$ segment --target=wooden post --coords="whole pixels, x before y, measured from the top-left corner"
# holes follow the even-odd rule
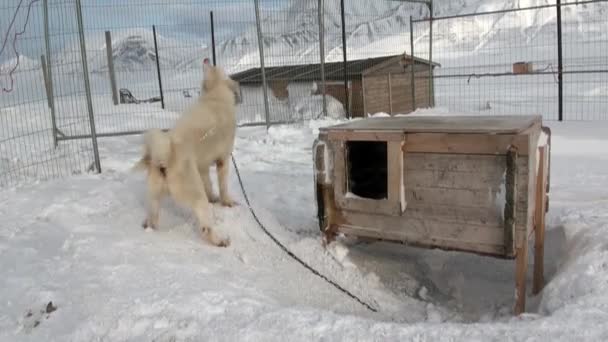
[[[521,247],[517,248],[516,257],[516,301],[514,310],[514,314],[518,315],[525,312],[526,300],[526,280],[528,261],[527,253],[528,247],[527,236],[522,243]]]
[[[112,97],[114,105],[118,105],[119,101],[117,88],[115,75],[115,71],[113,61],[113,52],[111,36],[111,31],[105,31],[106,49],[108,66],[108,70],[110,79],[110,84],[112,93]]]
[[[388,79],[388,87],[389,105],[389,113],[392,117],[393,113],[392,88],[391,78],[391,74],[389,73],[387,77]]]
[[[510,147],[506,157],[506,182],[505,180],[506,195],[504,211],[504,239],[505,255],[513,255],[515,251],[515,247],[516,243],[515,238],[515,228],[516,224],[515,220],[516,214],[516,201],[517,195],[516,191],[517,187],[517,149],[513,147]]]
[[[536,197],[535,216],[534,220],[535,226],[535,246],[534,267],[533,290],[533,294],[538,294],[542,289],[544,285],[544,248],[545,226],[546,191],[546,176],[547,160],[545,155],[546,153],[546,146],[539,147],[539,159],[540,165],[537,178]]]

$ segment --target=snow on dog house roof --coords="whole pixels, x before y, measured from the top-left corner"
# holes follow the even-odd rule
[[[427,60],[411,56],[404,54],[398,54],[364,59],[348,60],[346,63],[346,77],[350,80],[360,79],[365,75],[386,66],[397,63],[406,66],[412,64],[427,65],[431,63]],[[296,81],[308,81],[321,79],[320,63],[306,64],[265,67],[266,77],[269,81],[275,80]],[[247,70],[230,75],[231,78],[242,84],[262,84],[261,68],[252,68]],[[337,81],[344,80],[344,61],[337,62],[325,62],[325,79],[331,81]],[[434,67],[441,66],[437,63],[432,63]]]

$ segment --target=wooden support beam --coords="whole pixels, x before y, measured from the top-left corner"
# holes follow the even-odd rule
[[[389,113],[392,117],[393,113],[394,115],[393,110],[392,91],[392,85],[391,76],[390,72],[387,76],[388,84],[388,93],[389,109]]]
[[[504,211],[504,235],[505,253],[508,255],[513,255],[516,249],[517,241],[515,241],[516,214],[517,192],[517,150],[514,148],[510,148],[506,157],[506,179],[505,181],[506,195]]]
[[[547,179],[546,174],[547,167],[546,146],[539,147],[539,159],[540,165],[537,179],[536,198],[535,215],[534,219],[535,227],[535,248],[534,267],[533,290],[533,294],[538,294],[544,286],[544,250],[545,228],[546,198]]]
[[[527,239],[525,239],[521,247],[517,248],[516,259],[516,273],[515,271],[516,279],[516,301],[514,309],[514,314],[518,315],[525,312],[526,300],[526,279],[528,263],[527,261],[528,257],[527,258],[528,248]]]

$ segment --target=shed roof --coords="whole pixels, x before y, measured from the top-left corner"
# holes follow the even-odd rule
[[[277,80],[300,81],[308,81],[321,79],[320,62],[313,64],[306,64],[292,65],[269,67],[265,67],[266,78],[268,81]],[[416,63],[429,65],[429,61],[419,58],[409,56],[404,54],[398,54],[372,58],[352,60],[346,61],[346,79],[351,80],[360,79],[366,70],[388,63],[392,60],[396,62],[403,58],[412,60]],[[247,84],[262,83],[261,68],[252,68],[247,70],[230,75],[231,78],[242,84]],[[344,80],[344,62],[340,61],[338,62],[329,62],[325,63],[325,79],[335,81]],[[439,63],[431,63],[436,67]]]

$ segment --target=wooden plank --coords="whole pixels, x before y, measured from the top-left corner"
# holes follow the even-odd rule
[[[368,231],[374,233],[380,238],[391,239],[399,241],[416,242],[422,243],[431,241],[431,242],[440,240],[444,243],[443,247],[457,247],[459,243],[482,244],[500,246],[498,249],[503,250],[503,232],[500,226],[477,225],[441,220],[434,218],[429,218],[421,219],[405,216],[388,216],[364,214],[349,211],[343,213],[344,220],[339,229],[345,226],[361,231]]]
[[[547,181],[546,173],[547,169],[546,146],[541,146],[539,153],[539,161],[541,164],[537,180],[536,196],[535,219],[535,246],[534,267],[533,290],[533,294],[538,294],[544,286],[544,250],[545,226],[546,187]]]
[[[459,241],[446,241],[439,239],[432,239],[424,238],[414,241],[403,240],[401,235],[393,232],[388,232],[366,229],[361,229],[360,227],[350,226],[338,226],[337,230],[342,233],[349,235],[365,238],[377,239],[403,243],[414,246],[426,248],[435,248],[454,251],[468,252],[486,255],[490,255],[496,257],[504,257],[502,249],[502,246],[476,243],[470,243]]]
[[[432,205],[445,205],[462,206],[478,208],[498,208],[498,189],[494,190],[494,194],[491,189],[471,189],[427,188],[411,188],[408,184],[408,175],[405,175],[405,198],[408,203],[416,203]]]
[[[517,193],[517,185],[518,181],[517,172],[517,151],[513,149],[507,154],[506,163],[506,182],[505,186],[506,190],[506,198],[504,210],[504,234],[505,252],[508,254],[515,254],[515,235],[516,215]]]
[[[328,139],[338,141],[398,141],[400,142],[404,140],[404,134],[398,131],[392,132],[362,131],[364,130],[354,130],[350,131],[328,131]]]
[[[528,137],[524,135],[514,135],[506,134],[496,135],[474,134],[458,134],[436,133],[414,133],[406,135],[406,141],[408,152],[448,153],[465,154],[505,154],[509,146],[513,145],[519,149],[521,155],[527,155]]]
[[[493,174],[505,172],[506,164],[506,155],[476,155],[454,154],[425,153],[423,152],[417,153],[409,152],[406,157],[407,161],[405,168],[406,171],[419,170],[426,170],[430,171],[437,170],[445,170],[453,172],[466,172],[478,174]]]
[[[403,156],[402,147],[403,141],[392,141],[388,143],[387,150],[388,163],[387,167],[388,173],[388,200],[394,203],[398,203],[401,209],[401,193],[403,178]],[[401,210],[399,212],[401,215]]]
[[[503,172],[499,173],[483,173],[477,174],[465,172],[456,172],[444,170],[409,170],[406,176],[405,185],[406,189],[434,188],[439,190],[443,189],[452,190],[456,189],[473,191],[478,190],[475,195],[483,194],[484,191],[500,191],[501,183],[503,179]]]
[[[515,316],[525,312],[526,300],[526,283],[527,265],[528,267],[527,258],[527,254],[528,250],[527,241],[521,245],[517,250],[516,255],[516,270],[515,272],[516,294],[514,312]]]
[[[424,202],[410,201],[406,198],[407,208],[402,215],[413,218],[424,219],[434,218],[435,219],[477,225],[486,225],[496,227],[502,227],[503,222],[502,217],[501,208],[495,207],[472,207],[455,204],[429,204]]]
[[[367,99],[365,81],[365,77],[362,77],[361,84],[361,91],[363,102],[363,111],[362,116],[365,117],[368,112],[367,109]]]
[[[388,88],[389,114],[392,115],[393,115],[393,106],[392,101],[393,103],[392,90],[391,77],[391,73],[389,72],[387,76]]]
[[[358,129],[381,130],[391,130],[400,129],[405,132],[414,133],[442,133],[465,134],[477,133],[490,134],[517,134],[527,129],[535,123],[541,120],[541,116],[399,116],[401,117],[383,118],[376,118],[351,121],[346,123],[323,128],[323,130]]]

